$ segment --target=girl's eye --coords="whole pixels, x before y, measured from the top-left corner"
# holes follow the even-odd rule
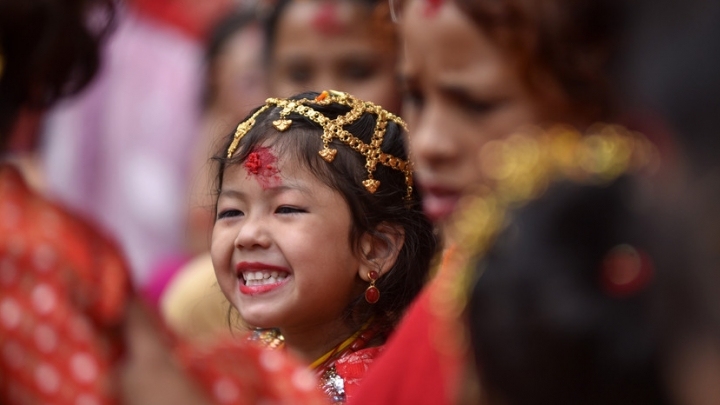
[[[220,220],[220,219],[236,217],[244,215],[242,211],[234,209],[227,209],[219,212],[216,219]]]
[[[275,212],[278,214],[290,214],[303,213],[308,212],[305,210],[297,207],[287,206],[281,206],[277,208]]]

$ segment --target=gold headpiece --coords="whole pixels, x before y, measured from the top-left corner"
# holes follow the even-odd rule
[[[374,193],[380,185],[380,181],[374,179],[373,175],[378,163],[399,171],[403,172],[407,187],[407,199],[411,196],[413,183],[412,166],[409,160],[404,160],[383,152],[381,146],[388,121],[392,121],[407,131],[407,126],[401,118],[370,102],[360,100],[344,92],[331,90],[322,92],[315,99],[301,99],[297,100],[268,98],[265,105],[259,109],[249,118],[238,125],[232,142],[227,151],[227,157],[230,158],[235,153],[240,141],[254,125],[258,116],[273,106],[282,108],[279,119],[272,122],[273,126],[280,132],[286,131],[293,122],[286,117],[293,112],[307,118],[319,125],[323,130],[322,138],[323,148],[318,152],[323,159],[330,163],[334,160],[337,150],[329,147],[334,138],[339,140],[364,156],[366,160],[365,167],[368,173],[367,179],[363,181],[363,185],[370,193]],[[373,135],[368,145],[343,128],[357,121],[364,113],[376,114],[377,118]],[[334,119],[330,119],[306,104],[309,103],[325,106],[335,103],[347,106],[351,108],[349,112]]]

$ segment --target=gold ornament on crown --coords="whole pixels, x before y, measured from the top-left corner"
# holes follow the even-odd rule
[[[412,193],[413,182],[411,162],[383,152],[381,148],[388,121],[392,121],[407,131],[407,125],[401,118],[370,102],[360,100],[344,92],[330,90],[321,92],[315,99],[304,99],[294,100],[288,99],[268,98],[265,105],[256,111],[250,118],[239,124],[235,132],[233,140],[227,151],[228,159],[234,155],[241,140],[254,126],[258,116],[274,106],[280,108],[280,118],[272,122],[274,128],[280,132],[284,132],[291,127],[293,121],[287,118],[290,113],[296,113],[309,119],[320,126],[323,130],[322,137],[323,147],[318,153],[327,162],[333,162],[338,149],[331,148],[331,142],[335,139],[345,144],[365,157],[366,161],[367,179],[362,182],[365,187],[370,193],[374,193],[380,185],[380,181],[375,179],[373,174],[379,164],[400,171],[404,174],[407,187],[407,198],[409,199]],[[374,132],[368,145],[344,128],[361,118],[366,112],[377,116]],[[339,104],[350,107],[350,111],[334,119],[330,119],[311,107],[308,103],[323,106],[334,104]]]

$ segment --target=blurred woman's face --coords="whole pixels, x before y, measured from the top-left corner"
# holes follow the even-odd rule
[[[286,97],[305,91],[319,91],[330,89],[345,91],[361,99],[372,101],[396,113],[401,105],[396,74],[397,46],[391,23],[372,16],[370,11],[346,1],[295,1],[288,5],[278,20],[275,41],[270,56],[270,69],[269,86],[272,96]]]
[[[267,97],[267,93],[262,66],[262,34],[258,25],[251,25],[237,32],[230,37],[218,56],[214,66],[214,74],[215,98],[212,105],[221,112],[232,115],[230,121],[235,122],[240,120],[249,113],[252,108],[263,103]]]
[[[524,125],[542,123],[547,119],[551,104],[558,103],[557,90],[550,85],[545,89],[531,91],[522,77],[514,59],[487,36],[450,0],[434,7],[426,1],[412,0],[404,7],[401,29],[406,48],[405,57],[400,67],[405,89],[404,116],[409,124],[409,143],[416,170],[416,178],[423,196],[424,210],[433,221],[442,221],[456,209],[460,197],[485,181],[480,169],[480,156],[482,148],[488,141],[505,136]]]

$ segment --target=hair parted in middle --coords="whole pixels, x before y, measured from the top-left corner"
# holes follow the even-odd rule
[[[404,233],[404,243],[393,266],[377,280],[375,285],[382,293],[378,302],[374,304],[367,303],[363,294],[359,294],[347,307],[345,317],[351,326],[359,326],[371,318],[384,332],[389,332],[427,281],[431,262],[438,248],[438,241],[432,225],[423,213],[419,194],[412,186],[412,174],[404,139],[405,124],[400,118],[372,103],[359,100],[346,93],[334,91],[306,92],[284,99],[269,98],[265,105],[257,108],[238,125],[235,133],[229,134],[214,158],[217,163],[216,192],[220,193],[226,168],[245,163],[257,147],[272,147],[278,155],[294,160],[325,184],[342,195],[351,212],[352,222],[348,243],[360,255],[359,243],[361,236],[366,234],[385,239],[378,229],[381,225],[398,226]]]

